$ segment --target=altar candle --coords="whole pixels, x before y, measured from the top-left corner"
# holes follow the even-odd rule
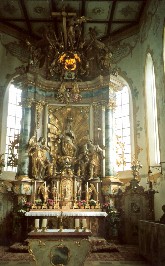
[[[59,181],[57,181],[57,193],[59,193]]]
[[[42,222],[42,228],[46,228],[47,226],[47,219],[43,219]]]
[[[39,228],[39,219],[35,219],[35,228]]]
[[[85,218],[83,218],[82,221],[83,228],[87,228],[87,222]]]
[[[87,183],[87,193],[88,191],[88,181]]]
[[[79,228],[80,222],[79,224],[79,219],[75,219],[75,227],[78,228]]]
[[[98,182],[97,184],[97,193],[98,191]]]
[[[74,184],[75,190],[75,195],[77,192],[77,187],[76,178],[75,180],[75,186]]]
[[[36,182],[35,180],[34,187],[34,194],[36,194]]]
[[[77,183],[75,178],[74,190],[75,194],[75,199],[76,201],[77,189]]]

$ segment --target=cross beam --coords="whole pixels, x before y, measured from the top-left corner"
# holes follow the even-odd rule
[[[64,43],[66,49],[67,47],[67,27],[66,23],[67,17],[76,17],[77,14],[74,12],[67,12],[64,11],[60,12],[52,12],[52,17],[62,17],[63,24],[64,38]]]

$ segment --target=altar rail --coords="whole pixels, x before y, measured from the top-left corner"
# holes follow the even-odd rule
[[[161,266],[165,266],[165,225],[159,223],[146,221],[140,220],[139,223],[139,251],[142,256],[153,265]]]

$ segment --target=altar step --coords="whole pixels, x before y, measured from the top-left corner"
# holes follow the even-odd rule
[[[101,266],[105,265],[109,266],[113,265],[120,266],[145,266],[149,265],[139,254],[138,246],[115,244],[117,243],[107,243],[105,239],[101,238],[93,237],[90,238],[91,243],[95,243],[92,248],[91,252],[88,256],[85,261],[84,266]],[[3,266],[20,266],[18,265],[27,266],[36,266],[35,262],[33,261],[31,256],[26,252],[25,251],[21,252],[13,252],[9,251],[9,248],[7,247],[0,246],[0,265]],[[80,266],[78,265],[72,265],[75,266]],[[15,246],[18,247],[18,245]]]

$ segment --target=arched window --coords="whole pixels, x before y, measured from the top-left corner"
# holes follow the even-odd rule
[[[8,97],[8,101],[7,120],[6,141],[5,156],[5,165],[8,166],[4,169],[7,171],[12,171],[16,172],[17,168],[15,165],[17,162],[18,146],[17,139],[19,135],[21,127],[22,109],[22,108],[19,104],[21,101],[21,90],[16,88],[13,84],[9,86]]]
[[[129,91],[127,86],[126,86],[120,91],[116,92],[116,106],[114,114],[115,118],[115,131],[117,143],[116,149],[117,157],[117,171],[131,170],[131,139],[130,118],[130,106]]]
[[[146,106],[146,119],[147,129],[148,149],[148,155],[149,165],[153,165],[161,163],[160,162],[160,158],[159,141],[158,133],[157,112],[156,95],[155,76],[154,67],[152,58],[150,54],[148,52],[146,61],[145,78],[145,86]]]

